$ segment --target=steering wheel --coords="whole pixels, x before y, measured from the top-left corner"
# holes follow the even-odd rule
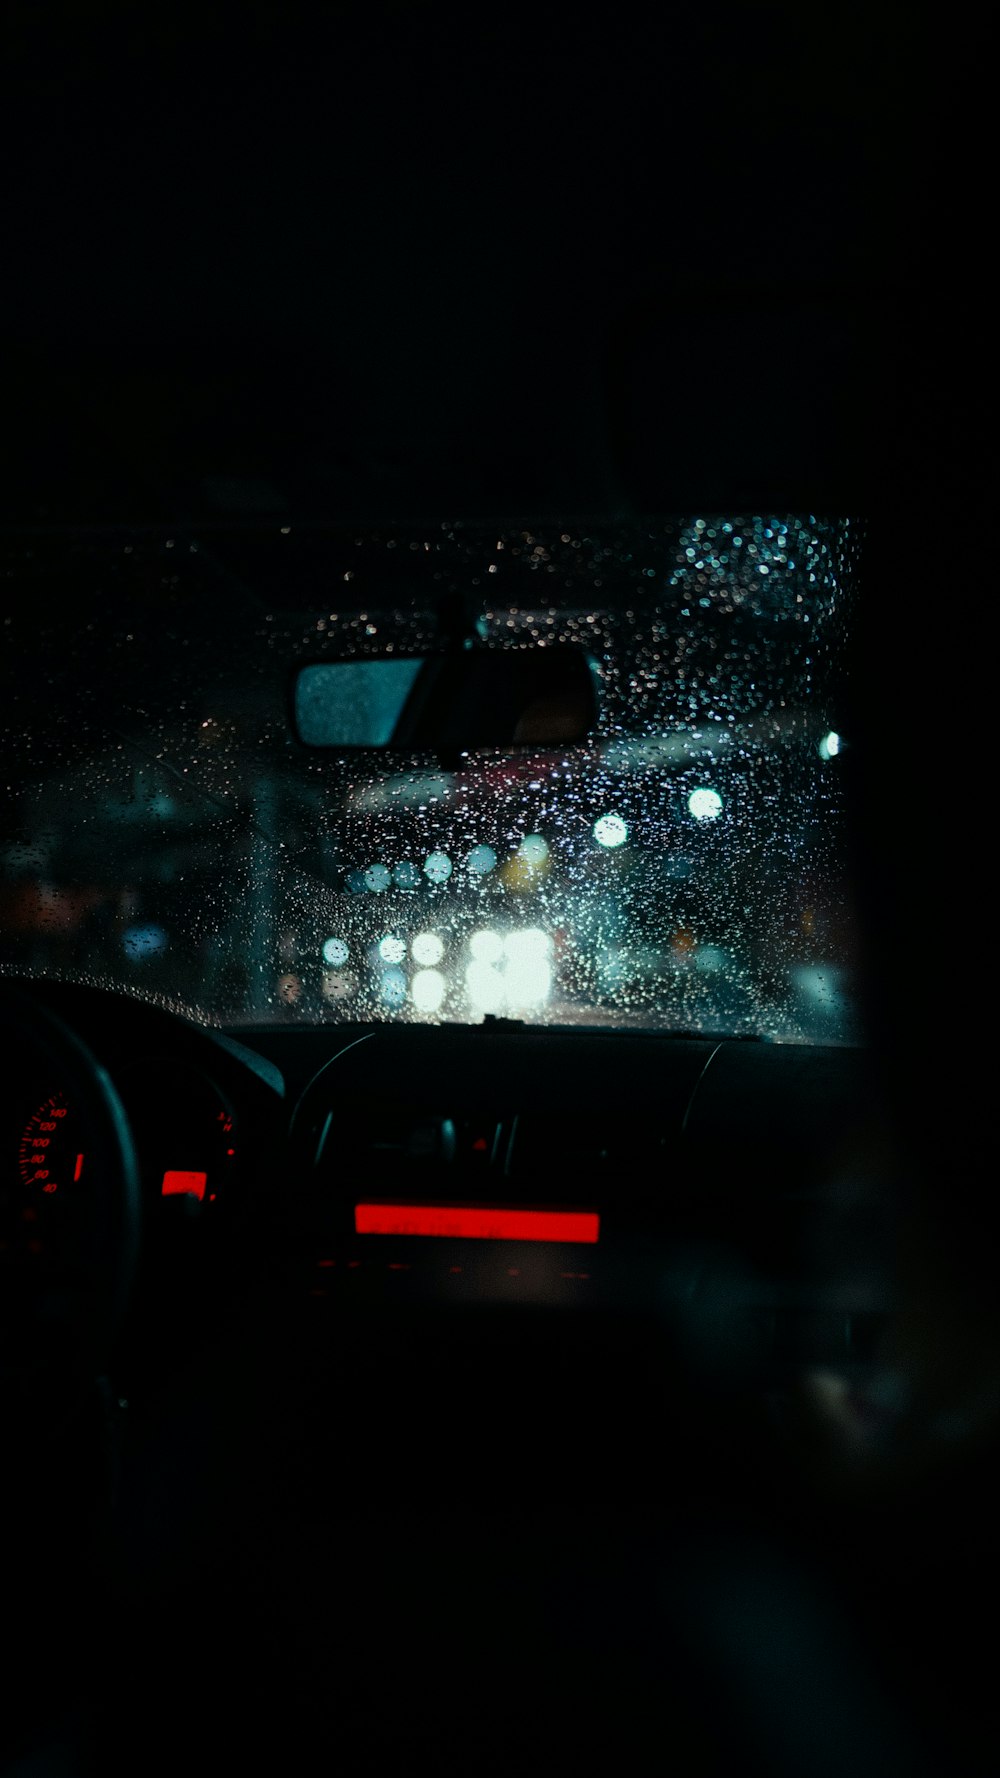
[[[110,1077],[84,1042],[58,1017],[22,986],[0,981],[0,1053],[4,1055],[5,1088],[19,1077],[41,1082],[69,1108],[87,1164],[45,1188],[17,1161],[16,1129],[1,1132],[8,1158],[0,1170],[0,1400],[6,1422],[52,1432],[72,1421],[105,1369],[134,1278],[138,1251],[141,1199],[136,1153],[124,1109]],[[3,1095],[17,1121],[25,1107],[12,1105],[9,1089]]]

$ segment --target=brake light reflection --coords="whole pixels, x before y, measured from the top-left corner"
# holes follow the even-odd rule
[[[409,1203],[363,1202],[355,1205],[355,1231],[359,1234],[406,1236],[428,1236],[440,1238],[564,1242],[596,1244],[599,1236],[599,1214],[593,1211],[469,1205],[420,1205]]]

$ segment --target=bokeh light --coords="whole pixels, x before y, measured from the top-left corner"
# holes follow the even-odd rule
[[[441,961],[444,953],[444,943],[435,932],[420,932],[414,937],[411,947],[413,958],[419,964],[426,967],[433,967]]]
[[[621,816],[613,813],[608,813],[598,818],[594,824],[593,835],[598,844],[607,849],[614,849],[624,844],[628,837],[628,825]]]
[[[689,794],[687,807],[691,815],[699,821],[708,821],[716,819],[721,814],[723,806],[722,798],[717,791],[709,787],[697,787]]]
[[[443,1001],[447,986],[445,976],[435,968],[426,968],[418,971],[413,978],[410,991],[413,1003],[419,1010],[426,1012],[437,1012]]]
[[[405,1002],[407,987],[405,973],[401,968],[395,967],[384,970],[379,987],[380,998],[385,1005],[396,1007],[400,1006]]]
[[[500,934],[490,929],[482,929],[473,933],[469,941],[470,954],[475,961],[486,964],[497,963],[503,955],[504,945]]]
[[[428,855],[423,866],[424,873],[430,882],[440,885],[447,881],[452,873],[452,862],[448,854],[440,850],[435,850]]]
[[[497,861],[497,855],[493,848],[485,844],[478,844],[471,849],[466,858],[467,867],[475,876],[486,876],[495,868]]]
[[[470,1001],[475,1008],[484,1012],[495,1012],[503,1004],[505,995],[504,982],[500,972],[489,963],[477,960],[469,964],[465,973],[466,987]]]

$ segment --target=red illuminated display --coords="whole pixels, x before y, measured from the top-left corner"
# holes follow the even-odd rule
[[[357,1233],[403,1236],[427,1236],[461,1239],[568,1242],[594,1244],[598,1241],[600,1216],[594,1211],[469,1205],[430,1205],[406,1203],[364,1202],[355,1206],[355,1229]]]
[[[200,1201],[204,1199],[207,1182],[207,1173],[203,1172],[183,1170],[169,1170],[164,1173],[162,1187],[162,1195],[192,1195]]]

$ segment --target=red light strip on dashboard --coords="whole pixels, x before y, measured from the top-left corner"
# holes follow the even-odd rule
[[[355,1205],[355,1233],[403,1236],[426,1236],[465,1239],[566,1242],[596,1244],[599,1236],[599,1214],[593,1211],[469,1205],[362,1202]]]

